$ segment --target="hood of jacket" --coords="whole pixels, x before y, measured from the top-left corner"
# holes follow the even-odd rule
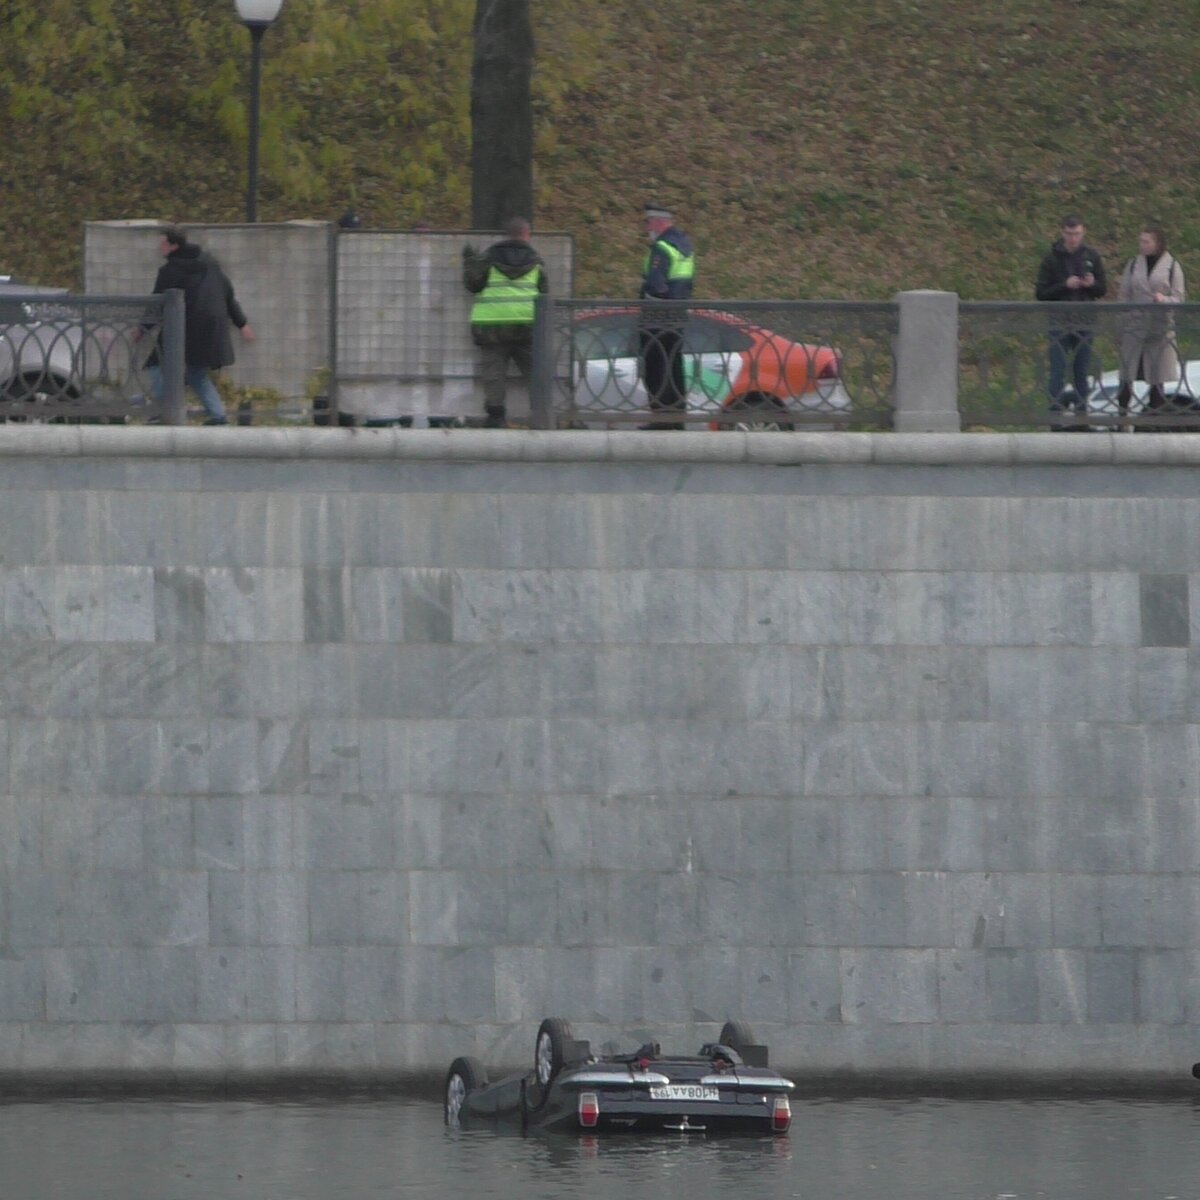
[[[207,269],[208,259],[200,246],[192,243],[187,243],[172,250],[165,260],[172,268],[174,272],[186,276],[194,275],[198,276],[203,274]]]
[[[542,264],[541,257],[529,243],[516,239],[511,239],[497,243],[489,248],[487,255],[490,264],[498,269],[509,278],[518,278],[526,274],[535,267]]]

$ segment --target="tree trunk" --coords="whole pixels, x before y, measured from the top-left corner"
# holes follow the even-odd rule
[[[476,0],[471,100],[472,140],[472,227],[481,230],[499,230],[514,216],[533,218],[531,79],[534,47],[529,0]]]

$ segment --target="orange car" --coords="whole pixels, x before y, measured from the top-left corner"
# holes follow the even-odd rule
[[[683,370],[688,414],[710,417],[709,428],[784,429],[847,417],[852,404],[841,380],[841,356],[832,346],[792,341],[733,313],[697,308],[688,312],[682,339]],[[573,323],[575,417],[613,421],[625,415],[644,419],[650,407],[639,369],[639,310],[626,307],[579,311]]]

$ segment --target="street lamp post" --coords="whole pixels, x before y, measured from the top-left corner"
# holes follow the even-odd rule
[[[261,64],[261,45],[264,34],[278,17],[283,0],[235,0],[238,16],[246,26],[251,36],[251,58],[248,167],[246,217],[247,223],[257,222],[257,193]]]

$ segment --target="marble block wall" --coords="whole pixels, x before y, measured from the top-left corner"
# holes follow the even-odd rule
[[[495,1064],[525,1061],[540,1017],[560,1014],[598,1043],[622,1031],[691,1050],[729,1016],[750,1021],[781,1063],[811,1073],[1175,1075],[1199,1057],[1200,743],[1200,502],[1186,438],[845,435],[619,435],[315,430],[44,430],[0,427],[0,1074],[33,1077],[433,1072],[466,1051]]]

